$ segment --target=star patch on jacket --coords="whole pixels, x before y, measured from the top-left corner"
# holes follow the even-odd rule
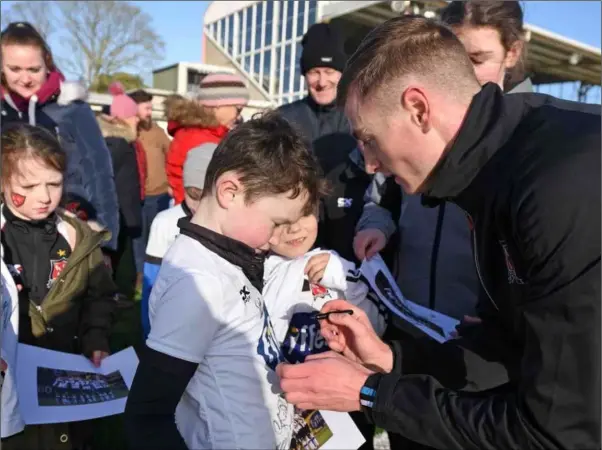
[[[47,287],[49,290],[56,280],[60,275],[65,268],[67,264],[69,255],[70,255],[71,251],[66,249],[59,249],[56,253],[56,259],[50,259],[50,267],[51,267],[48,279]]]

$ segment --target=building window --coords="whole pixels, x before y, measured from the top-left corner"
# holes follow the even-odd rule
[[[261,62],[260,53],[255,53],[253,57],[254,59],[253,68],[253,72],[258,75],[260,72],[260,66]]]
[[[232,55],[233,54],[234,44],[234,17],[235,16],[231,15],[227,17],[227,25],[226,27],[228,35],[227,46],[227,50],[228,54]]]
[[[317,19],[317,1],[315,0],[311,0],[307,3],[309,3],[309,12],[308,23],[308,27],[316,23]]]
[[[244,31],[245,35],[245,45],[243,51],[247,52],[251,50],[252,40],[252,36],[256,34],[252,24],[253,20],[253,16],[255,11],[255,4],[253,6],[245,9],[245,23],[244,27],[245,27]]]
[[[296,37],[301,37],[303,36],[305,31],[304,26],[304,19],[305,13],[306,1],[299,1],[298,4],[297,24]]]

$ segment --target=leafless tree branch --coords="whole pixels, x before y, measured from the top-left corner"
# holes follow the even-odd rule
[[[20,21],[26,21],[32,24],[46,40],[56,31],[56,22],[54,4],[50,1],[19,1],[14,3],[6,10],[2,9],[1,20],[1,25],[3,29],[11,22]]]

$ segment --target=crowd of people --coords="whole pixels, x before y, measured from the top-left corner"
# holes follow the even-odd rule
[[[243,80],[234,74],[209,74],[188,94],[165,99],[166,132],[153,119],[152,95],[143,90],[127,93],[118,82],[109,87],[113,102],[95,115],[80,84],[64,80],[43,37],[27,22],[10,23],[1,33],[1,91],[2,406],[0,427],[4,449],[92,449],[99,420],[26,426],[20,413],[16,373],[19,343],[86,356],[97,368],[108,355],[116,317],[140,305],[140,316],[130,326],[139,336],[137,369],[121,419],[128,449],[273,448],[297,447],[294,429],[313,409],[348,412],[366,440],[361,450],[371,450],[376,426],[388,431],[391,448],[403,450],[490,448],[600,449],[600,108],[534,93],[525,71],[523,13],[518,1],[449,1],[438,21],[410,15],[393,18],[372,30],[348,59],[340,31],[333,24],[315,23],[303,37],[300,67],[308,89],[308,97],[244,121],[241,115],[250,95]],[[441,345],[392,315],[358,271],[359,263],[380,253],[405,297],[460,321],[454,338]]]

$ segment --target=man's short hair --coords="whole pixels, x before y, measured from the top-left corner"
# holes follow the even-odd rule
[[[146,91],[142,89],[140,89],[128,94],[130,98],[134,100],[136,104],[139,104],[148,102],[152,101],[153,97],[152,94],[151,94]]]
[[[391,19],[373,29],[362,41],[356,51],[349,60],[338,86],[338,102],[343,105],[350,91],[357,95],[361,101],[369,95],[377,95],[392,84],[405,76],[413,76],[418,79],[431,81],[433,85],[444,87],[452,93],[474,92],[474,87],[478,85],[472,64],[462,44],[450,29],[444,25],[421,16],[406,15]]]
[[[224,173],[232,171],[238,173],[245,190],[246,202],[252,202],[262,197],[277,195],[292,192],[291,198],[295,198],[307,191],[308,197],[304,213],[309,214],[313,209],[325,192],[325,185],[318,163],[308,147],[292,125],[276,111],[271,111],[259,116],[255,116],[250,120],[236,127],[226,135],[215,151],[207,169],[203,191],[203,197],[212,193],[217,180]]]

